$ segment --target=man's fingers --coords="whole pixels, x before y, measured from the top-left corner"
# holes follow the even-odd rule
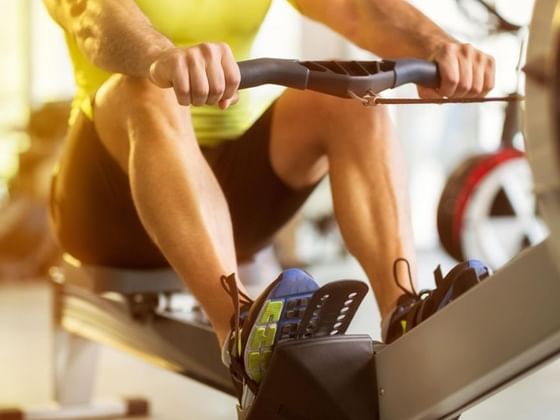
[[[441,78],[441,85],[437,92],[442,96],[447,97],[454,96],[460,81],[460,77],[461,75],[459,63],[455,50],[456,46],[452,45],[448,45],[444,49],[441,57],[438,62]]]
[[[161,88],[168,88],[173,86],[173,82],[171,77],[169,77],[169,73],[166,71],[166,67],[162,65],[160,61],[156,60],[150,65],[149,74],[149,78],[152,83]]]
[[[210,104],[213,105],[218,103],[222,98],[224,94],[225,88],[225,82],[224,73],[220,62],[211,61],[207,64],[206,71],[208,82],[209,90],[207,99],[206,104]]]
[[[481,95],[486,96],[494,88],[495,84],[495,61],[492,56],[488,56],[486,64],[486,71],[484,77],[484,83]]]
[[[204,62],[207,82],[208,82],[208,93],[205,104],[215,104],[222,98],[225,87],[224,71],[221,64],[222,56],[221,50],[218,44],[207,43],[203,43],[198,46],[201,56]]]
[[[174,74],[173,84],[173,88],[179,104],[187,106],[192,104],[191,102],[189,76],[186,64],[182,59],[180,64],[178,64]]]
[[[238,102],[239,98],[239,94],[237,93],[236,92],[233,96],[233,97],[227,99],[223,99],[219,101],[218,105],[220,108],[220,109],[224,110]]]
[[[420,98],[427,99],[440,99],[442,96],[438,91],[437,89],[428,88],[420,86],[417,86],[418,94]]]
[[[150,67],[148,76],[153,83],[162,88],[173,87],[179,104],[199,106],[209,104],[213,105],[217,104],[224,109],[237,102],[239,98],[237,91],[240,83],[240,70],[229,46],[224,43],[203,43],[189,48],[175,48],[167,51],[155,60]]]
[[[197,106],[201,106],[207,103],[209,91],[209,84],[206,72],[205,62],[195,53],[187,55],[187,61],[188,71],[190,90],[191,104]]]
[[[223,54],[221,63],[224,71],[225,89],[222,98],[226,100],[231,98],[232,100],[228,102],[228,106],[238,101],[238,95],[237,93],[241,79],[239,67],[229,46],[225,44],[220,44]]]
[[[475,97],[485,96],[494,86],[495,69],[494,59],[473,47],[469,44],[464,44],[450,43],[440,48],[435,58],[439,66],[442,82],[438,93],[443,96],[452,98]]]
[[[467,44],[465,44],[460,47],[458,58],[460,73],[460,79],[455,92],[454,97],[462,98],[470,96],[473,84],[474,72],[473,66],[474,64],[474,51],[473,47]]]
[[[459,60],[460,74],[460,79],[454,94],[453,97],[462,98],[468,96],[470,92],[472,86],[473,80],[473,70],[472,65],[470,62],[463,60]]]
[[[474,64],[472,82],[470,90],[466,96],[469,97],[480,97],[484,89],[484,84],[486,69],[486,63],[484,58],[479,58]]]

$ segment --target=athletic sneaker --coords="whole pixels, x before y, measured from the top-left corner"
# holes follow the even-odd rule
[[[444,278],[439,265],[434,272],[436,286],[435,290],[424,290],[417,293],[414,289],[410,273],[410,265],[406,259],[397,259],[394,264],[395,283],[405,292],[397,301],[397,306],[393,313],[382,322],[382,336],[385,343],[391,343],[418,325],[484,279],[491,275],[491,270],[481,262],[476,260],[470,260],[456,265]],[[400,263],[406,263],[408,267],[410,285],[413,291],[411,292],[402,286],[396,274],[396,266]]]
[[[224,345],[222,356],[223,361],[229,368],[240,403],[239,410],[245,410],[250,406],[268,366],[273,351],[276,344],[281,341],[294,339],[310,299],[319,287],[313,278],[304,271],[297,269],[288,269],[281,273],[277,279],[265,289],[256,301],[252,301],[249,297],[239,291],[233,274],[227,277],[222,277],[222,284],[233,300],[235,313],[232,319],[232,329]]]

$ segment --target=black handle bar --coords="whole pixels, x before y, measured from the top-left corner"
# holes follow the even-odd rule
[[[440,84],[440,78],[437,64],[432,62],[413,59],[408,59],[392,61],[301,61],[285,59],[261,58],[239,62],[241,77],[240,89],[249,88],[266,84],[274,84],[303,90],[308,89],[339,97],[351,97],[352,93],[362,97],[368,94],[377,93],[409,83],[413,83],[426,87],[438,88]]]

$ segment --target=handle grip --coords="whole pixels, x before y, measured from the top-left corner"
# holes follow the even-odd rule
[[[240,89],[250,88],[266,84],[273,84],[300,89],[307,89],[309,73],[308,69],[296,60],[266,58],[261,58],[244,61],[238,63],[241,75]]]
[[[394,61],[395,83],[395,87],[410,83],[413,83],[425,87],[432,88],[436,88],[440,87],[441,81],[438,67],[436,63],[430,61],[411,59],[405,59],[403,60]]]
[[[274,84],[303,90],[308,89],[339,97],[351,97],[350,92],[361,97],[373,93],[377,93],[409,83],[414,83],[428,87],[439,87],[440,79],[437,64],[427,61],[411,59],[392,61],[302,61],[283,59],[261,58],[252,60],[243,61],[238,63],[241,74],[240,88],[244,89],[267,84]]]

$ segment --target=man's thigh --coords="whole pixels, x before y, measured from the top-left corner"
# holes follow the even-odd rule
[[[57,174],[53,183],[51,206],[53,223],[58,239],[65,250],[85,263],[128,268],[149,268],[167,266],[166,260],[143,228],[133,202],[128,175],[122,163],[101,139],[95,123],[85,114],[81,113],[69,131]],[[203,148],[203,153],[219,182],[229,205],[234,231],[234,238],[239,260],[247,260],[271,241],[274,235],[298,210],[312,191],[315,185],[296,190],[286,185],[276,174],[271,164],[270,151],[271,127],[275,110],[273,104],[247,132],[238,139],[224,142],[212,148]]]
[[[59,164],[52,183],[51,202],[51,216],[55,233],[63,249],[84,263],[124,268],[153,268],[167,266],[166,260],[144,230],[133,203],[128,176],[119,163],[102,142],[91,118],[81,111],[75,122],[69,129]]]

